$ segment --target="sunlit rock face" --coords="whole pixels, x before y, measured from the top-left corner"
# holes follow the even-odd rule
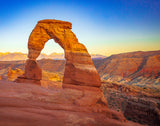
[[[57,43],[64,49],[66,62],[64,75],[63,82],[63,84],[64,88],[67,84],[72,85],[79,85],[84,86],[99,87],[101,86],[100,79],[99,75],[93,64],[91,57],[88,52],[86,48],[83,44],[79,43],[77,38],[75,34],[71,31],[72,27],[72,23],[58,20],[40,20],[33,30],[29,38],[28,45],[29,52],[28,57],[29,58],[26,63],[24,75],[20,77],[15,81],[20,82],[27,82],[29,81],[35,83],[39,83],[40,85],[40,81],[42,78],[41,74],[42,74],[41,70],[38,65],[36,61],[36,58],[40,55],[41,51],[44,47],[45,43],[50,39],[54,39],[56,43]],[[34,62],[35,67],[32,69],[33,66],[30,64]]]
[[[21,82],[21,84],[15,84],[18,86],[22,87],[23,91],[19,88],[16,88],[14,92],[20,92],[16,90],[19,89],[24,93],[23,96],[29,96],[30,103],[32,103],[31,99],[32,100],[35,108],[39,114],[39,110],[36,108],[41,108],[40,113],[44,118],[41,107],[42,106],[50,112],[48,113],[44,110],[45,114],[48,120],[54,122],[49,124],[53,124],[58,125],[68,125],[73,126],[77,125],[81,126],[85,125],[100,126],[108,125],[109,126],[119,126],[123,125],[129,126],[125,118],[122,113],[110,110],[108,107],[108,104],[101,89],[100,90],[101,83],[99,75],[96,69],[86,48],[83,44],[79,43],[74,33],[71,31],[72,25],[71,23],[57,20],[43,20],[38,22],[36,26],[33,30],[29,38],[28,47],[29,51],[28,58],[29,58],[26,62],[25,69],[25,73],[15,81],[17,82]],[[42,78],[42,71],[38,64],[36,60],[40,54],[45,44],[49,39],[53,39],[64,49],[66,62],[64,75],[62,87],[59,89],[46,90],[40,86],[34,85],[37,84],[41,85],[40,81]],[[91,122],[87,120],[84,124],[84,118],[88,118],[91,114]],[[76,115],[72,116],[78,118],[71,118],[71,122],[69,118],[72,112]],[[46,119],[37,118],[45,124],[46,124]],[[79,119],[83,120],[77,123],[75,121],[79,120]],[[27,89],[33,90],[32,93],[25,91],[31,91]],[[43,86],[47,88],[47,83]],[[28,98],[23,97],[25,101]],[[5,103],[2,101],[0,103],[4,104]],[[35,112],[32,108],[32,113]],[[16,104],[19,103],[23,103],[19,101]],[[12,95],[15,96],[21,96],[19,95]],[[28,84],[22,84],[27,82]],[[24,103],[23,105],[29,105]],[[65,112],[66,116],[63,116]],[[33,122],[32,120],[27,122]],[[36,83],[34,84],[29,84],[30,83]],[[37,101],[40,100],[39,104]],[[5,104],[10,104],[11,103],[6,103]],[[51,114],[51,118],[49,117]],[[49,111],[54,110],[56,111]]]
[[[105,99],[102,92],[99,91],[98,88],[92,87],[84,88],[81,90],[66,88],[60,88],[60,87],[52,89],[47,89],[47,90],[43,87],[35,84],[17,83],[6,81],[0,81],[0,121],[0,126],[58,126],[140,126],[140,125],[127,122],[122,113],[111,110],[107,108]],[[82,86],[74,86],[77,87],[84,87]]]
[[[9,81],[14,81],[16,78],[24,73],[24,71],[22,71],[22,70],[17,68],[14,70],[13,71],[11,67],[8,68],[7,79]]]

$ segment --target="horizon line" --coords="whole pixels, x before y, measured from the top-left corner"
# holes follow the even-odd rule
[[[124,52],[117,53],[113,53],[110,55],[106,55],[98,53],[88,53],[91,55],[100,55],[108,57],[113,55],[122,54],[136,52],[147,52],[160,51],[160,49],[156,50],[151,50],[143,51],[141,50],[137,51],[139,50],[135,51],[130,51],[126,52],[128,51]],[[0,54],[7,54],[5,55],[13,53],[25,54],[29,54],[24,52],[20,52],[10,51],[11,52],[8,51],[4,52],[3,50],[1,53],[0,51]],[[40,55],[50,55],[54,53],[57,54],[65,54],[63,53],[57,52],[53,52],[48,54],[44,53],[40,53]]]

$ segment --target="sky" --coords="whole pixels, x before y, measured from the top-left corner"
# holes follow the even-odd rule
[[[27,53],[28,51],[27,47],[28,41],[29,36],[38,21],[44,19],[55,19],[59,20],[68,21],[72,23],[72,30],[76,35],[80,43],[84,44],[88,48],[89,53],[96,54],[100,54],[108,56],[114,54],[136,51],[145,51],[160,50],[160,0],[0,0],[0,52],[20,52]],[[63,49],[53,40],[49,40],[46,44],[42,52],[43,53],[49,54],[53,52],[62,53]]]

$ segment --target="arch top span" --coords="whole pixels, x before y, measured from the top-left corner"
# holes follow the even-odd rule
[[[50,39],[54,39],[56,43],[57,43],[64,49],[66,62],[64,75],[63,82],[63,86],[68,85],[90,86],[95,87],[100,87],[101,84],[99,75],[93,64],[91,57],[88,52],[85,46],[79,42],[75,34],[71,31],[73,25],[69,22],[51,19],[47,19],[45,20],[40,20],[35,27],[31,33],[29,37],[28,44],[28,51],[29,49],[28,58],[29,58],[26,63],[25,70],[23,77],[20,77],[16,80],[20,80],[19,81],[23,79],[24,82],[27,82],[24,80],[32,80],[33,84],[36,81],[40,82],[42,74],[41,70],[36,61],[36,58],[40,55],[41,51],[44,47],[45,43]],[[33,63],[35,67],[33,69]]]
[[[34,59],[36,59],[39,55],[41,51],[44,47],[45,43],[50,39],[54,39],[56,43],[57,43],[66,51],[83,52],[87,52],[87,50],[83,44],[79,43],[77,38],[75,34],[71,31],[72,25],[70,22],[63,21],[51,19],[45,19],[47,20],[43,20],[39,21],[31,33],[29,39],[28,43],[29,55],[28,53],[29,58]],[[32,54],[34,53],[35,55]]]
[[[67,28],[72,29],[72,23],[65,21],[58,20],[52,19],[46,19],[38,21],[38,23],[45,23],[50,24],[51,23],[57,25],[59,25],[59,27]]]

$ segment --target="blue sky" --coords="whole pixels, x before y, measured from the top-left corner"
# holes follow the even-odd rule
[[[27,53],[27,46],[28,38],[31,32],[35,26],[38,20],[47,19],[56,19],[61,20],[68,21],[72,23],[72,30],[76,35],[80,42],[84,44],[87,48],[90,53],[96,53],[105,55],[109,55],[119,53],[135,51],[141,51],[160,50],[160,0],[0,0],[0,52],[23,52]],[[42,52],[42,53],[63,52],[63,51],[53,40],[49,40]]]

